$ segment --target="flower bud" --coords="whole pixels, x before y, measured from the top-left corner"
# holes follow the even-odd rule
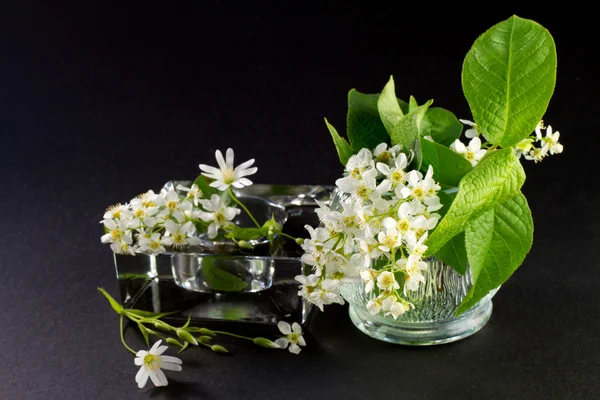
[[[304,243],[304,239],[302,238],[298,238],[294,241],[299,245],[302,245]]]
[[[153,322],[153,323],[155,327],[164,331],[167,331],[171,330],[171,327],[167,324],[162,321],[158,320],[157,320]]]
[[[271,348],[280,348],[280,346],[268,339],[260,337],[257,337],[253,339],[254,344],[255,344],[262,347]]]
[[[228,350],[224,347],[220,345],[215,345],[211,346],[212,351],[222,353],[228,353]]]
[[[240,248],[249,249],[251,249],[250,250],[254,248],[250,243],[244,240],[241,240],[237,242],[237,243]]]
[[[212,338],[211,336],[203,335],[198,337],[197,338],[198,342],[204,343],[209,342]]]
[[[177,329],[177,336],[187,342],[194,345],[198,345],[198,343],[196,339],[188,332],[184,330],[179,329],[178,331]]]
[[[178,347],[183,347],[183,344],[181,343],[177,340],[173,338],[170,337],[166,339],[167,344]]]
[[[216,335],[212,330],[205,328],[200,328],[199,331],[202,335],[206,335],[210,336],[215,337]]]

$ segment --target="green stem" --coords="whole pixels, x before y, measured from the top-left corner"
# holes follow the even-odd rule
[[[126,349],[128,350],[135,355],[137,352],[127,345],[124,339],[123,322],[123,315],[121,315],[120,318],[120,334],[121,340]]]
[[[278,233],[281,234],[283,236],[295,241],[298,239],[294,237],[285,233],[281,232]]]
[[[234,194],[232,189],[229,186],[228,191],[228,192],[233,201],[237,203],[248,215],[258,228],[261,228],[261,226],[250,212],[237,198]]]
[[[244,336],[231,333],[223,331],[216,331],[216,330],[211,332],[218,334],[226,335],[242,339],[253,341],[255,339],[253,338],[252,338]]]

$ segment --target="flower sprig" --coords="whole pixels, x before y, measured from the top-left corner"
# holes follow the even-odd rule
[[[306,345],[300,324],[294,322],[291,329],[288,322],[280,321],[278,327],[285,336],[274,341],[263,337],[250,337],[219,330],[213,330],[203,327],[190,326],[191,315],[183,326],[175,326],[165,322],[163,318],[177,312],[158,313],[124,307],[102,288],[98,288],[99,292],[107,299],[113,309],[120,317],[120,336],[123,346],[135,356],[135,364],[141,367],[135,379],[140,388],[144,387],[149,377],[156,386],[166,386],[168,382],[161,368],[176,371],[181,371],[181,359],[174,357],[162,355],[169,347],[160,345],[163,341],[169,345],[179,348],[179,354],[192,346],[202,346],[210,348],[213,352],[222,353],[230,353],[226,347],[213,341],[220,336],[228,336],[243,340],[249,341],[258,346],[273,349],[285,349],[291,343],[289,351],[295,354],[300,352],[298,345],[302,346]],[[125,318],[136,324],[150,350],[136,351],[127,344],[124,337],[123,322]],[[159,340],[150,348],[150,336],[155,336]]]
[[[226,238],[233,240],[240,248],[253,249],[250,240],[262,237],[267,237],[272,240],[279,235],[297,240],[281,231],[283,227],[272,218],[261,225],[244,204],[233,192],[232,187],[239,188],[253,184],[247,177],[257,172],[257,167],[252,167],[254,159],[249,160],[234,168],[234,151],[229,147],[225,159],[218,149],[215,154],[219,168],[200,164],[201,175],[191,187],[177,186],[177,190],[155,193],[151,190],[131,200],[124,205],[118,204],[109,208],[105,213],[101,222],[104,226],[105,233],[101,238],[102,243],[109,243],[114,253],[134,255],[138,252],[150,254],[158,254],[167,251],[167,247],[178,250],[201,245],[200,234],[206,233],[209,239],[215,239],[221,231]],[[233,221],[243,210],[257,227],[253,228],[238,227]]]
[[[299,294],[322,309],[325,304],[344,303],[339,290],[343,283],[363,280],[365,293],[372,295],[367,307],[371,314],[391,315],[394,319],[413,308],[406,296],[408,291],[415,291],[424,280],[423,272],[427,265],[421,259],[428,247],[424,244],[430,230],[435,227],[440,217],[435,211],[441,209],[442,205],[437,194],[441,187],[433,178],[433,170],[430,166],[425,176],[417,170],[405,171],[409,161],[399,145],[388,149],[386,143],[381,143],[373,152],[365,148],[349,158],[345,168],[345,176],[336,181],[337,188],[348,197],[341,204],[342,210],[333,210],[323,204],[316,211],[323,226],[315,229],[307,225],[310,236],[302,246],[305,252],[302,259],[305,264],[312,266],[314,274],[295,277],[302,285]]]
[[[522,140],[513,147],[517,158],[523,157],[527,160],[533,161],[537,163],[541,161],[548,155],[553,155],[563,153],[563,146],[559,141],[560,134],[557,130],[554,133],[551,126],[544,127],[544,121],[540,121],[536,127],[534,132],[528,137]],[[492,144],[486,141],[482,142],[480,137],[483,137],[478,130],[477,125],[473,122],[468,120],[460,119],[460,122],[469,127],[465,132],[465,136],[471,141],[466,145],[457,139],[450,145],[450,149],[462,156],[470,162],[474,168],[485,155]],[[541,133],[543,129],[547,130],[545,136]]]

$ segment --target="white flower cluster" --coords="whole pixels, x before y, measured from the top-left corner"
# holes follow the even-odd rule
[[[531,136],[526,138],[521,141],[514,147],[515,153],[519,159],[523,155],[525,159],[535,161],[536,163],[542,161],[548,154],[552,155],[562,153],[563,149],[563,145],[559,143],[560,132],[553,132],[551,125],[545,128],[543,121],[540,121]],[[450,145],[450,149],[461,155],[469,161],[474,168],[477,164],[486,153],[487,149],[482,147],[482,142],[479,136],[480,134],[475,123],[468,120],[459,120],[470,128],[465,131],[465,136],[471,140],[467,146],[458,139]],[[542,133],[543,129],[546,129],[545,137]],[[535,143],[539,143],[539,147],[534,146]]]
[[[408,291],[415,291],[424,280],[423,272],[427,265],[421,258],[427,249],[425,243],[429,231],[435,227],[440,217],[435,212],[442,207],[438,194],[441,186],[432,178],[433,172],[431,166],[425,176],[417,170],[405,171],[409,161],[398,145],[390,148],[385,143],[378,145],[373,153],[366,148],[351,157],[347,163],[344,177],[336,181],[336,185],[345,196],[341,210],[332,210],[322,203],[317,211],[322,226],[315,229],[307,225],[310,236],[302,245],[304,251],[303,262],[313,268],[312,275],[295,277],[301,284],[300,295],[321,309],[327,304],[344,303],[339,290],[344,282],[364,281],[365,292],[372,295],[367,307],[372,314],[382,313],[396,318],[413,307],[405,297]]]
[[[188,194],[182,197],[174,190],[159,194],[149,191],[133,199],[128,204],[111,206],[105,213],[102,222],[106,232],[101,238],[102,243],[111,243],[111,248],[115,253],[135,255],[135,251],[154,254],[165,252],[165,246],[171,246],[175,249],[180,249],[190,245],[200,245],[196,225],[200,224],[206,227],[208,237],[212,239],[217,236],[219,229],[231,225],[231,221],[242,211],[238,207],[227,207],[225,199],[228,196],[239,203],[231,191],[220,195],[214,194],[208,199],[204,199],[204,192],[194,183],[190,188],[179,185],[177,189]],[[229,147],[224,158],[220,150],[216,150],[215,155],[219,168],[201,164],[202,174],[213,180],[209,185],[225,193],[232,186],[238,188],[252,185],[251,181],[245,177],[256,173],[257,167],[252,167],[254,159],[249,160],[234,168],[234,151]]]
[[[535,130],[535,136],[526,138],[517,144],[515,151],[518,157],[524,156],[528,160],[532,160],[537,163],[543,160],[548,154],[553,155],[563,153],[563,145],[559,143],[560,132],[556,131],[554,133],[551,126],[544,127],[543,121],[540,121]],[[545,136],[542,133],[542,129],[546,129]],[[534,143],[539,143],[539,147],[534,146]]]
[[[202,193],[195,183],[190,189],[179,185],[178,189],[188,192],[187,196],[181,196],[174,190],[159,194],[149,191],[133,199],[125,205],[115,205],[107,210],[102,221],[106,232],[101,238],[102,243],[111,243],[111,248],[115,253],[135,255],[135,251],[154,254],[165,252],[165,246],[171,246],[175,249],[180,249],[190,245],[200,245],[200,240],[197,235],[195,222],[209,222],[208,232],[216,234],[217,230],[233,219],[241,210],[225,206],[221,198],[217,195],[213,195],[211,200],[201,199]]]

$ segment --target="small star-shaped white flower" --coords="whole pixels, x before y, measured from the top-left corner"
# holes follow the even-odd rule
[[[234,150],[229,147],[226,152],[226,158],[224,159],[220,150],[216,150],[215,155],[219,168],[212,167],[201,163],[199,167],[203,172],[201,174],[215,181],[210,184],[211,187],[216,187],[218,190],[225,191],[231,186],[238,188],[252,185],[251,181],[245,177],[253,174],[257,172],[257,168],[252,166],[255,160],[251,159],[241,164],[234,169]]]
[[[162,340],[158,340],[149,351],[141,350],[137,352],[136,357],[134,361],[135,365],[140,366],[140,369],[136,375],[135,379],[139,388],[143,388],[146,384],[149,377],[155,386],[168,386],[168,380],[162,370],[179,371],[183,370],[181,366],[182,362],[178,357],[166,356],[161,355],[169,348],[166,346],[160,346]]]
[[[289,343],[289,351],[295,354],[299,354],[301,350],[300,346],[306,346],[306,343],[302,335],[302,329],[300,325],[296,322],[291,325],[287,322],[281,320],[278,324],[278,328],[285,337],[279,338],[275,342],[279,347],[283,349],[287,348]]]

